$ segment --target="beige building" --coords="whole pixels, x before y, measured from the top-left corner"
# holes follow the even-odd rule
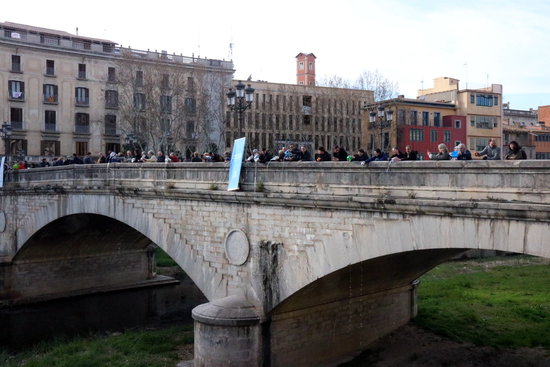
[[[457,115],[466,116],[466,121],[467,127],[466,131],[468,148],[473,152],[482,150],[487,145],[490,138],[497,138],[497,144],[502,144],[502,85],[498,84],[493,84],[487,88],[473,89],[459,89],[459,80],[446,77],[434,78],[434,88],[418,90],[418,98],[425,101],[454,103],[457,108]]]
[[[11,124],[13,132],[8,151],[14,157],[36,161],[41,157],[104,152],[121,150],[128,135],[134,138],[140,147],[150,149],[170,148],[182,150],[194,150],[198,145],[223,144],[223,97],[220,92],[231,80],[234,71],[232,62],[171,55],[164,51],[160,52],[142,51],[119,47],[113,41],[84,37],[60,31],[6,22],[0,25],[0,119]],[[159,87],[146,90],[147,82],[155,82],[150,73],[152,64],[155,68]],[[122,78],[130,69],[132,73],[131,77]],[[155,115],[147,112],[155,109],[160,111]],[[136,84],[140,78],[146,83]]]
[[[245,113],[244,126],[239,127],[237,114],[226,108],[226,145],[231,146],[234,139],[245,136],[249,148],[265,148],[275,151],[285,145],[292,143],[304,144],[313,149],[323,145],[329,151],[336,145],[342,146],[350,153],[361,147],[361,124],[362,106],[373,101],[373,91],[288,84],[271,83],[262,81],[246,81],[254,90],[254,103]]]

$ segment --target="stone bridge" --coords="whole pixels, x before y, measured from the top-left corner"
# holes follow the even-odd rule
[[[151,277],[152,272],[148,246],[152,241],[170,255],[185,271],[210,301],[195,308],[195,366],[297,366],[334,365],[356,354],[375,339],[408,322],[416,314],[415,280],[428,270],[467,249],[500,250],[550,258],[550,196],[550,161],[490,162],[427,162],[376,162],[367,167],[348,163],[272,163],[268,165],[244,165],[240,192],[226,192],[228,169],[227,165],[199,163],[80,165],[10,172],[0,193],[0,301],[7,304],[118,285],[133,284]]]

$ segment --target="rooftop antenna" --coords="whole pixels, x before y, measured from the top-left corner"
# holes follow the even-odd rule
[[[197,54],[198,56],[196,57],[200,58],[200,28],[198,29],[197,44],[198,50]]]
[[[466,88],[464,89],[468,89],[468,81],[467,66],[467,62],[464,63],[465,74],[465,78]]]
[[[229,53],[228,57],[230,61],[233,61],[233,50],[234,44],[233,40],[232,25],[230,28],[230,38],[229,49]]]
[[[78,31],[79,31],[78,27],[76,27],[76,34],[78,37]]]

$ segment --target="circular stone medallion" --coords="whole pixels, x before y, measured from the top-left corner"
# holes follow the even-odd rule
[[[224,245],[225,251],[226,256],[230,264],[235,265],[243,265],[247,261],[250,251],[250,247],[248,239],[246,235],[243,231],[239,230],[231,230],[226,236]]]

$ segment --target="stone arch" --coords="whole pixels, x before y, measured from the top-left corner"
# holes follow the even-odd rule
[[[273,310],[289,309],[288,304],[296,301],[286,301],[312,287],[325,287],[330,284],[334,275],[346,269],[353,269],[363,264],[375,265],[388,259],[397,261],[413,257],[418,261],[425,262],[424,268],[417,271],[419,275],[460,252],[471,249],[497,250],[550,258],[550,244],[546,239],[550,233],[549,223],[526,220],[452,216],[406,215],[373,213],[367,215],[368,219],[340,230],[335,230],[321,238],[297,256],[286,251],[284,246],[280,247],[278,258],[278,274],[271,288],[277,288],[278,299],[272,302]],[[437,254],[435,263],[431,258]],[[319,300],[319,296],[310,298]]]
[[[53,222],[61,218],[79,214],[89,214],[107,217],[123,223],[141,234],[162,248],[186,273],[208,299],[213,299],[226,296],[226,287],[221,275],[212,268],[203,266],[202,255],[197,246],[190,245],[178,226],[177,220],[170,220],[170,212],[176,212],[177,210],[167,202],[154,205],[150,202],[151,198],[106,195],[74,194],[63,194],[55,198],[50,197],[43,201],[39,199],[34,206],[34,210],[21,214],[15,219],[18,223],[15,229],[16,234],[17,250],[13,258],[20,257],[25,244],[33,235]],[[185,215],[177,219],[187,220]],[[28,198],[19,197],[19,200],[28,200]]]

